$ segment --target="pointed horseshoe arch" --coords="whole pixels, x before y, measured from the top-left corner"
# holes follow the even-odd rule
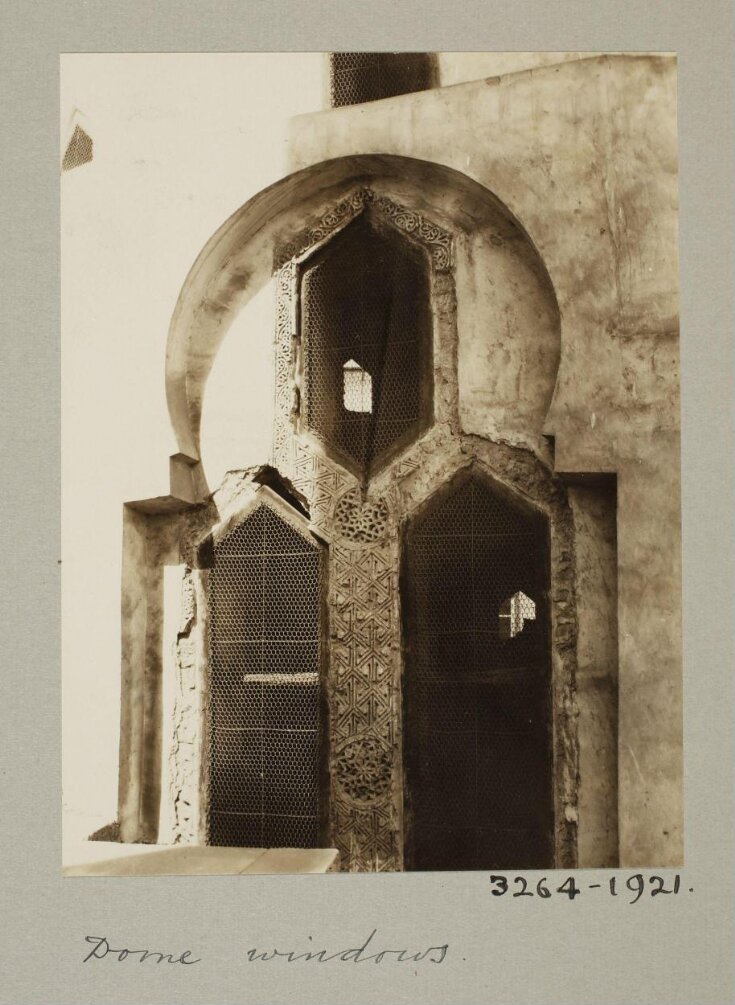
[[[237,314],[294,252],[292,245],[309,221],[314,245],[322,239],[322,220],[359,188],[365,186],[403,203],[419,206],[418,225],[425,223],[420,214],[425,212],[458,234],[470,234],[487,227],[498,242],[527,249],[529,266],[538,276],[556,306],[553,281],[531,237],[508,208],[489,189],[467,175],[440,164],[397,155],[370,154],[336,158],[296,172],[257,194],[221,226],[198,255],[182,288],[169,328],[166,356],[166,394],[170,418],[179,448],[171,463],[172,496],[201,502],[209,493],[201,454],[200,427],[206,383],[221,342]],[[560,330],[542,363],[545,374],[555,374],[560,360]],[[432,248],[435,268],[442,268],[447,249],[439,244]],[[551,403],[554,382],[549,379],[542,406],[543,416]]]

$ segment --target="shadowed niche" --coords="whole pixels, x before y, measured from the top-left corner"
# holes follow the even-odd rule
[[[364,213],[308,261],[301,278],[302,335],[305,348],[305,415],[307,426],[342,460],[366,477],[425,426],[431,414],[431,321],[429,266],[426,254],[391,228],[379,227]]]

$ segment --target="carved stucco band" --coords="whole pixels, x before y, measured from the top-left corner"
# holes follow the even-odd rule
[[[427,219],[420,213],[397,204],[384,195],[378,195],[368,188],[360,188],[322,214],[316,221],[305,228],[291,241],[277,250],[274,260],[274,272],[278,270],[291,261],[298,258],[327,239],[361,213],[369,206],[373,206],[397,228],[427,248],[431,256],[434,269],[440,272],[450,271],[452,264],[452,239],[450,233]]]
[[[429,248],[434,273],[451,269],[451,236],[419,215],[361,189],[309,226],[277,259],[276,403],[273,462],[306,498],[313,528],[329,543],[330,671],[327,689],[330,711],[333,842],[340,852],[343,867],[353,871],[401,869],[402,861],[401,647],[398,584],[400,554],[398,545],[400,522],[460,468],[474,462],[546,511],[551,523],[556,837],[556,866],[570,867],[576,864],[576,801],[578,756],[576,736],[576,611],[574,591],[574,549],[571,513],[563,489],[529,451],[461,435],[453,422],[439,422],[373,480],[366,500],[355,477],[323,454],[321,448],[296,432],[299,406],[297,345],[298,267],[295,260],[372,203],[396,226]],[[452,340],[440,332],[435,344],[435,366],[453,371],[457,316],[451,311]],[[457,413],[455,400],[446,414]],[[456,380],[449,384],[456,398]]]

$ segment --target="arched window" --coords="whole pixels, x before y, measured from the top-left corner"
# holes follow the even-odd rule
[[[548,522],[543,515],[525,508],[476,473],[459,475],[410,522],[403,546],[402,599],[405,647],[404,696],[404,755],[408,830],[406,850],[407,869],[539,868],[553,865]]]
[[[280,517],[269,505],[261,504],[215,546],[210,578],[209,765],[209,844],[262,847],[319,847],[325,795],[320,786],[325,742],[321,722],[321,614],[322,554],[319,546]]]
[[[366,212],[349,225],[306,263],[301,279],[301,331],[305,349],[305,425],[344,463],[366,477],[383,464],[430,422],[432,412],[431,327],[429,265],[426,253],[390,227],[376,225]]]
[[[501,638],[513,638],[523,630],[526,621],[535,620],[536,603],[520,590],[512,596],[508,598],[501,604],[499,614],[499,634]]]

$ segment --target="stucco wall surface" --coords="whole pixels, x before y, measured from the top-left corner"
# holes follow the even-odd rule
[[[436,54],[436,59],[439,83],[443,87],[517,72],[596,56],[612,54],[599,52],[539,51],[514,51],[512,52],[444,52]]]

